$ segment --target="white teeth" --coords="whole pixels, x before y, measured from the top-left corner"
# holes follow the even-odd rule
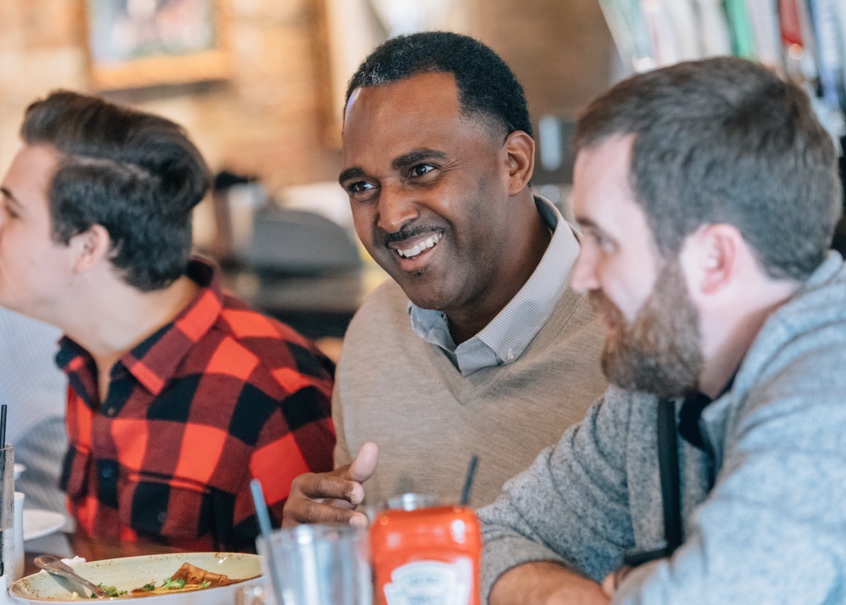
[[[418,255],[422,252],[435,246],[443,237],[443,233],[437,233],[409,249],[398,249],[397,252],[402,258],[412,258]]]

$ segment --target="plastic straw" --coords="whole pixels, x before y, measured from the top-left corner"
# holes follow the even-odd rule
[[[255,507],[261,534],[267,540],[271,532],[271,523],[268,511],[265,502],[261,485],[259,480],[253,479],[250,484],[253,499]]]
[[[276,600],[279,601],[282,597],[282,585],[275,559],[274,549],[271,540],[271,523],[270,518],[263,494],[260,480],[254,479],[250,481],[250,486],[261,534],[266,546],[265,552],[267,567]]]
[[[7,405],[3,403],[0,407],[0,448],[4,448],[6,445],[6,431],[7,409]]]
[[[478,463],[478,456],[474,454],[471,458],[468,469],[461,496],[461,505],[465,506],[469,505],[470,497]]]

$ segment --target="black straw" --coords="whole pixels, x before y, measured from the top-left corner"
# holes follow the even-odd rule
[[[478,463],[478,456],[474,454],[471,458],[463,488],[460,501],[462,506],[467,506],[469,502]]]
[[[7,404],[3,404],[0,407],[0,448],[4,448],[6,445],[6,430],[7,408]]]

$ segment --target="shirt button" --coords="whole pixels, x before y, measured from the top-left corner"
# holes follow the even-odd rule
[[[516,359],[516,355],[513,350],[513,349],[508,349],[506,357],[506,361],[508,362],[512,362]]]
[[[116,411],[114,407],[111,407],[106,410],[106,414],[111,417],[112,417],[115,415]]]
[[[101,469],[101,476],[106,479],[111,479],[114,475],[114,469],[110,467],[105,467]]]
[[[157,519],[159,523],[164,524],[167,518],[167,514],[166,511],[160,511],[157,515]]]

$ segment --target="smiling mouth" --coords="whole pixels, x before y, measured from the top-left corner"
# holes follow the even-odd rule
[[[442,232],[438,232],[413,246],[408,248],[395,248],[395,252],[401,257],[407,259],[412,259],[417,257],[426,251],[434,247],[443,239],[444,235]]]

